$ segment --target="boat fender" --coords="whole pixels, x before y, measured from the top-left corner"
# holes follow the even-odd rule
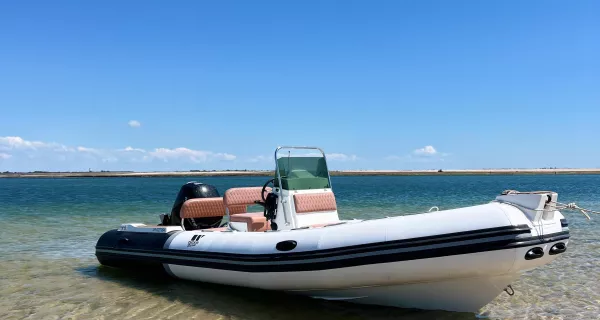
[[[540,258],[544,256],[544,252],[542,248],[540,247],[536,247],[527,251],[525,258],[527,260],[531,260]]]
[[[276,248],[277,250],[282,251],[289,251],[293,249],[297,246],[297,242],[293,240],[285,240],[287,241],[282,241],[278,243],[277,242]]]
[[[564,243],[560,242],[558,244],[557,242],[554,246],[553,245],[549,251],[550,256],[551,255],[555,255],[557,254],[564,253],[566,250],[566,246]]]

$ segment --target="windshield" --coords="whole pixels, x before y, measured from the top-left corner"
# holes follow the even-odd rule
[[[281,178],[282,189],[295,190],[317,189],[330,188],[329,176],[325,158],[321,155],[308,154],[308,155],[292,155],[289,153],[277,159],[278,172]],[[276,179],[276,185],[278,185],[278,179]]]

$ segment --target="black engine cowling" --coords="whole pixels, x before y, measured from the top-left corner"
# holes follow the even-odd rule
[[[185,184],[181,187],[172,208],[169,216],[164,218],[167,221],[163,221],[163,225],[181,225],[180,210],[183,204],[187,200],[197,198],[202,198],[221,197],[216,187],[211,185],[193,181]],[[223,217],[211,217],[207,218],[187,219],[186,218],[185,225],[186,230],[195,229],[199,229],[205,226],[211,226],[220,221]]]

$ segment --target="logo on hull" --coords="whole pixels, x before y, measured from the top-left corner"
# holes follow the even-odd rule
[[[187,247],[191,247],[196,246],[201,238],[205,236],[206,235],[194,235],[188,243]]]

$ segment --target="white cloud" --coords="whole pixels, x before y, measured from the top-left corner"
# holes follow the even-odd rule
[[[191,149],[183,147],[175,148],[156,148],[151,151],[130,146],[119,149],[100,149],[82,146],[72,147],[60,144],[26,140],[20,137],[0,137],[0,151],[11,151],[10,154],[6,152],[0,153],[0,159],[18,159],[23,161],[15,162],[18,168],[25,168],[31,170],[49,169],[45,166],[52,166],[56,168],[63,168],[60,163],[70,163],[78,168],[90,166],[103,167],[102,163],[119,163],[123,164],[132,163],[163,163],[173,161],[175,168],[183,163],[202,163],[234,160],[238,158],[234,154]]]
[[[438,154],[438,153],[434,147],[430,145],[417,149],[413,151],[414,154],[419,155],[429,156]]]
[[[9,150],[32,151],[47,151],[49,150],[55,152],[71,152],[75,151],[75,149],[64,145],[53,142],[30,141],[17,136],[7,136],[5,137],[0,137],[0,150]]]
[[[416,162],[443,162],[449,154],[440,152],[430,145],[428,145],[421,148],[417,149],[410,153],[405,155],[391,155],[383,158],[384,160],[391,161]]]
[[[119,151],[130,152],[139,152],[143,153],[147,152],[143,149],[137,148],[133,148],[130,146],[127,147],[123,149],[119,149]]]
[[[384,158],[384,160],[393,161],[395,161],[404,159],[408,158],[406,156],[402,156],[390,155],[392,156],[388,156]]]
[[[329,160],[334,161],[354,161],[358,159],[359,158],[355,155],[349,155],[341,153],[326,153],[326,157],[329,162]],[[298,154],[294,156],[301,157],[321,157],[322,155],[321,153],[315,152],[308,152],[310,153],[302,154]]]
[[[57,152],[73,152],[77,150],[74,148],[63,145],[59,145],[57,144],[56,146],[52,148],[52,151]]]
[[[351,155],[340,153],[327,153],[326,156],[328,161],[335,162],[348,162],[355,161],[359,159],[356,155]],[[259,155],[252,157],[246,158],[242,161],[249,163],[264,164],[270,163],[274,163],[274,159],[272,155]],[[292,154],[292,156],[297,157],[322,157],[322,154],[317,152],[309,152],[303,153]],[[286,155],[279,155],[280,158]]]
[[[117,150],[102,150],[98,149],[79,146],[76,149],[78,152],[89,158],[99,160],[104,163],[114,163],[119,161],[119,156],[114,152]],[[121,160],[126,160],[125,158]]]
[[[9,136],[5,137],[0,137],[0,146],[2,146],[6,149],[34,149],[54,146],[57,144],[51,143],[45,143],[38,141],[31,141],[25,140],[20,137],[14,136]]]
[[[393,155],[385,157],[384,156],[384,160],[389,161],[399,162],[414,163],[429,163],[444,162],[447,160],[446,159],[440,156],[431,156],[427,157],[421,156],[416,156],[412,154],[408,154],[410,155],[400,156]]]
[[[195,163],[200,163],[215,159],[220,160],[235,160],[236,156],[231,154],[225,153],[214,153],[210,151],[194,150],[182,147],[172,149],[166,148],[158,148],[148,154],[152,155],[151,156],[164,161],[168,161],[169,159],[188,160]]]
[[[141,127],[141,123],[139,121],[135,120],[130,120],[128,123],[129,126],[133,128],[136,128]]]
[[[274,160],[273,156],[269,156],[259,155],[260,156],[252,157],[246,160],[248,162],[254,163],[263,162],[274,162]]]
[[[226,153],[218,153],[214,155],[216,158],[229,161],[234,160],[237,158],[235,155]]]
[[[329,153],[331,154],[326,154],[326,156],[328,160],[337,161],[353,161],[357,160],[357,156],[355,155],[349,155],[341,153]]]
[[[150,155],[156,158],[166,161],[170,159],[177,159],[186,158],[194,162],[203,162],[207,160],[208,156],[208,152],[194,150],[186,148],[181,147],[173,149],[163,148],[158,148],[151,152],[150,151]]]
[[[102,152],[98,150],[93,148],[89,148],[80,146],[75,149],[79,152],[85,153],[98,154],[99,154]]]

